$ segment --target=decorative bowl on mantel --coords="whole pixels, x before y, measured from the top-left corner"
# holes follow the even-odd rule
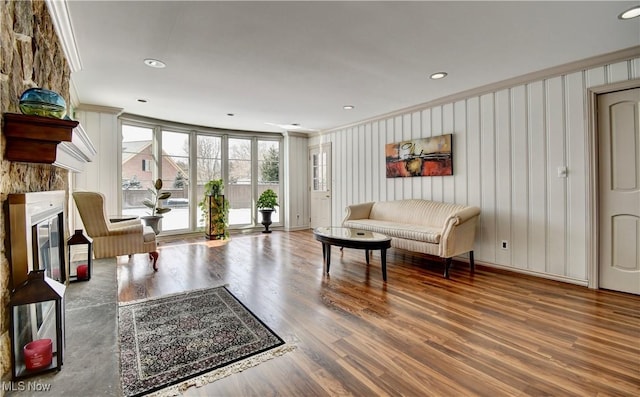
[[[32,115],[48,117],[60,119],[64,118],[66,113],[66,101],[56,92],[40,88],[30,88],[23,92],[20,98],[19,106],[22,113],[26,115]]]

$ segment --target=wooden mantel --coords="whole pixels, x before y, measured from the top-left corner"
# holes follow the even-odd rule
[[[5,159],[9,161],[52,164],[77,172],[81,171],[85,162],[90,162],[96,153],[95,149],[82,128],[77,121],[10,113],[5,113],[3,131],[6,138],[6,143]]]

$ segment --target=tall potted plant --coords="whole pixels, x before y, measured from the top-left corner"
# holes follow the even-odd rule
[[[260,196],[256,204],[258,209],[262,216],[262,223],[265,228],[264,233],[271,233],[269,227],[272,223],[271,217],[273,213],[278,205],[278,198],[276,193],[271,189],[266,189]]]
[[[225,239],[229,237],[228,228],[229,201],[223,196],[224,183],[222,179],[209,180],[204,186],[204,195],[203,200],[198,204],[202,211],[205,234],[208,239]]]
[[[171,211],[171,208],[163,207],[161,205],[161,200],[167,199],[171,196],[171,192],[161,192],[163,185],[162,179],[158,178],[154,183],[153,187],[147,189],[151,194],[151,198],[147,198],[143,200],[143,204],[150,209],[150,215],[141,217],[142,220],[145,225],[152,227],[156,235],[160,232],[159,227],[159,222],[163,214]]]

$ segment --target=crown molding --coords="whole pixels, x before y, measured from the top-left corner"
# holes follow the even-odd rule
[[[82,65],[73,30],[69,14],[66,0],[45,0],[46,5],[53,22],[54,27],[58,35],[63,51],[64,52],[70,67],[72,73],[82,70]]]
[[[121,119],[129,122],[160,126],[166,127],[181,131],[204,131],[219,134],[233,136],[241,136],[246,137],[251,135],[260,137],[271,138],[275,137],[279,138],[284,136],[284,132],[270,132],[262,131],[242,130],[230,129],[219,127],[212,127],[200,125],[182,123],[168,120],[157,119],[155,118],[127,113],[123,113],[118,117]]]
[[[581,70],[584,70],[640,57],[640,46],[632,47],[609,53],[537,71],[498,82],[485,85],[460,92],[443,97],[427,102],[412,106],[344,125],[323,130],[309,136],[318,136],[350,128],[364,124],[383,120],[409,113],[447,104],[501,90],[533,82],[551,78]]]
[[[113,114],[119,116],[123,112],[124,108],[111,107],[99,105],[87,104],[79,104],[75,109],[75,111],[80,111],[100,113],[104,113]]]
[[[283,135],[283,136],[287,137],[294,137],[309,138],[309,134],[304,132],[296,131],[286,131]]]

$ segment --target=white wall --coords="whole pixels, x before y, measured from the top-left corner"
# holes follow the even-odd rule
[[[339,225],[349,204],[369,201],[420,198],[479,206],[482,210],[474,257],[480,262],[586,285],[587,281],[587,182],[588,88],[615,82],[640,78],[640,57],[627,61],[574,71],[513,86],[435,106],[419,108],[322,134],[309,139],[309,146],[327,140],[332,142],[333,180],[332,224]],[[449,133],[454,133],[454,175],[446,177],[385,178],[384,150],[385,144]],[[557,178],[557,169],[560,165],[568,168],[568,178]],[[501,240],[509,240],[510,250],[501,250]]]

